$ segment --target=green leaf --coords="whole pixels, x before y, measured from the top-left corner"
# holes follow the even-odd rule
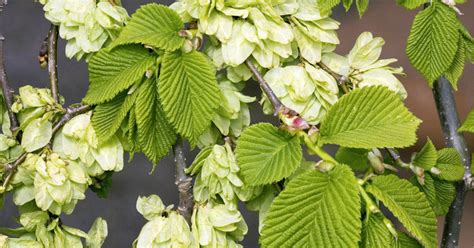
[[[83,101],[89,104],[100,104],[112,99],[120,93],[128,88],[142,78],[146,71],[154,65],[156,60],[156,56],[150,53],[147,49],[137,45],[128,45],[109,51],[105,49],[100,50],[97,54],[92,57],[89,63],[89,71],[90,87]]]
[[[384,218],[382,214],[377,214],[369,213],[368,219],[363,223],[361,247],[363,248],[382,247],[389,247],[391,240],[393,237],[389,230],[386,226],[383,220]]]
[[[428,173],[426,173],[424,179],[424,184],[420,185],[416,179],[412,180],[417,187],[425,194],[436,215],[438,216],[442,216],[446,215],[453,200],[455,196],[455,187],[452,182],[442,180],[435,178]]]
[[[368,150],[364,149],[363,149],[340,147],[337,152],[335,156],[335,159],[340,163],[349,165],[353,170],[360,171],[365,171],[368,167]]]
[[[369,0],[356,0],[356,4],[358,12],[360,17],[362,17],[368,8],[369,4]]]
[[[460,23],[459,22],[460,26],[460,30],[459,30],[463,38],[464,42],[466,46],[465,57],[472,63],[474,63],[474,39],[466,28]]]
[[[340,4],[341,0],[317,0],[317,4],[322,15],[329,14],[329,13],[333,8],[339,4]]]
[[[453,10],[446,5],[435,0],[432,5],[426,9],[418,13],[411,28],[406,51],[411,63],[417,70],[421,72],[428,81],[431,87],[437,78],[447,71],[452,63],[458,47],[458,39],[459,35],[458,28],[458,22],[456,14]]]
[[[127,124],[124,131],[124,137],[125,135],[127,142],[128,140],[128,149],[132,152],[138,152],[140,151],[140,147],[138,134],[138,130],[136,120],[135,110],[135,106],[133,106],[130,110],[127,121]]]
[[[386,207],[392,212],[411,234],[417,238],[426,248],[434,247],[433,248],[437,247],[437,222],[436,217],[429,203],[424,194],[419,191],[417,187],[416,187],[406,180],[401,179],[394,175],[387,176],[378,176],[372,179],[372,183],[367,186],[367,191],[383,202]]]
[[[420,6],[425,3],[429,2],[429,0],[397,0],[397,4],[398,4],[408,9],[414,9]]]
[[[436,176],[444,180],[451,181],[458,181],[463,179],[464,173],[464,168],[461,157],[457,150],[453,148],[446,148],[438,151],[438,159],[436,164],[436,168],[440,170],[440,174]]]
[[[342,0],[343,4],[344,7],[346,12],[349,11],[350,7],[352,6],[353,0]]]
[[[339,99],[337,103],[331,107],[322,123],[320,131],[322,143],[337,144],[346,147],[371,149],[377,147],[406,147],[415,143],[416,139],[416,131],[421,121],[412,114],[403,104],[398,95],[382,85],[373,87],[365,87],[355,90]]]
[[[158,90],[158,85],[154,76],[144,82],[137,90],[138,95],[136,100],[135,111],[136,120],[138,131],[138,138],[140,146],[140,150],[156,165],[160,159],[167,155],[172,146],[175,142],[177,137],[175,132],[167,119],[159,101]]]
[[[242,133],[241,137],[237,140],[236,157],[241,170],[240,173],[244,182],[250,185],[261,185],[271,183],[282,179],[291,175],[297,169],[301,162],[302,158],[302,151],[299,138],[283,130],[281,130],[268,123],[261,123],[249,127]]]
[[[27,152],[33,152],[41,148],[46,146],[50,142],[52,135],[53,130],[52,124],[49,120],[35,119],[25,128],[22,138],[21,145],[25,150]]]
[[[444,74],[446,78],[451,84],[453,86],[454,90],[458,90],[457,84],[463,73],[465,64],[466,56],[466,47],[464,39],[461,34],[459,38],[459,39],[457,52],[451,65],[448,69]]]
[[[164,55],[162,65],[159,84],[159,93],[163,107],[170,121],[174,126],[178,133],[189,139],[192,145],[196,144],[199,137],[206,128],[210,125],[215,109],[219,106],[221,97],[219,88],[216,81],[215,70],[211,63],[202,53],[195,51],[188,53],[177,52],[169,52]]]
[[[184,25],[179,15],[168,7],[160,4],[151,3],[144,5],[133,14],[130,20],[124,28],[117,39],[111,44],[112,48],[120,45],[134,43],[138,43],[159,48],[168,51],[173,51],[181,47],[184,42],[184,38],[179,35],[179,31],[183,29]]]
[[[108,197],[108,192],[112,185],[112,177],[114,173],[111,171],[106,171],[106,172],[98,177],[93,178],[93,184],[89,185],[89,188],[100,198],[104,198],[104,199]]]
[[[413,161],[413,164],[426,170],[428,170],[435,166],[438,158],[437,152],[435,147],[429,137],[427,141],[419,153],[417,153]]]
[[[469,132],[474,133],[474,108],[467,116],[460,128],[457,130],[460,132]]]
[[[418,242],[417,240],[413,238],[402,232],[398,232],[398,239],[393,239],[391,243],[391,248],[422,248],[422,247]]]
[[[326,173],[312,170],[304,173],[291,180],[286,187],[274,201],[266,217],[260,240],[263,247],[357,247],[360,239],[361,224],[360,217],[360,200],[357,182],[355,176],[347,166],[341,164],[336,166],[333,170]]]
[[[94,109],[94,113],[92,117],[92,124],[99,140],[102,144],[108,140],[118,131],[130,110],[135,103],[135,101],[137,94],[130,94],[130,95],[124,92],[116,96],[112,101],[99,105]]]

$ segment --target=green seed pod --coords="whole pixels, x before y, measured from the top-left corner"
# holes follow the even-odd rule
[[[225,205],[213,205],[207,204],[203,206],[199,206],[195,208],[192,217],[192,230],[194,238],[198,244],[202,247],[243,247],[236,242],[243,240],[244,235],[248,232],[247,224],[238,210],[229,210]]]
[[[186,221],[183,216],[174,211],[168,210],[171,206],[165,209],[161,200],[157,195],[152,195],[148,197],[140,197],[137,202],[137,208],[140,213],[144,214],[144,217],[150,221],[143,226],[138,237],[135,242],[137,248],[148,248],[171,247],[183,248],[190,247],[195,247],[195,243],[194,238]]]
[[[282,102],[286,106],[296,111],[304,120],[310,124],[315,125],[319,123],[325,115],[328,110],[338,99],[338,88],[337,83],[333,77],[323,70],[315,67],[309,64],[304,64],[304,66],[293,66],[279,67],[269,70],[264,77],[276,95]],[[268,109],[264,108],[265,113],[270,114]],[[264,105],[267,101],[264,96]]]
[[[238,174],[240,170],[234,154],[230,145],[226,143],[224,146],[219,145],[215,145],[211,148],[207,148],[200,153],[201,156],[185,171],[194,175],[198,174],[193,188],[195,200],[200,203],[205,203],[209,201],[220,203],[224,203],[228,208],[233,210],[237,209],[237,205],[238,199],[245,201],[250,200],[260,194],[262,187],[253,187],[245,186]]]
[[[115,39],[129,17],[125,9],[120,6],[113,5],[107,1],[102,0],[98,3],[94,0],[84,0],[80,1],[72,0],[44,0],[40,2],[44,5],[45,17],[54,24],[59,26],[59,34],[63,39],[67,40],[66,51],[66,56],[69,58],[75,57],[79,60],[88,54],[96,52],[102,48],[108,40]]]

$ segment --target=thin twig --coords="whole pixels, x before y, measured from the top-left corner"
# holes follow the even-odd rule
[[[60,102],[59,95],[58,85],[57,62],[57,51],[58,31],[58,27],[55,25],[51,24],[48,37],[48,68],[50,80],[50,84],[52,95],[55,101],[58,103]]]
[[[328,73],[337,80],[338,85],[340,86],[345,94],[349,93],[349,89],[348,89],[346,84],[349,80],[349,78],[340,74],[335,72],[322,62],[318,62],[317,65],[322,69]]]
[[[460,125],[460,122],[452,87],[449,81],[445,77],[441,77],[434,83],[433,92],[446,143],[447,147],[453,147],[460,153],[465,169],[464,180],[456,183],[456,196],[446,216],[441,247],[459,247],[459,239],[461,228],[461,222],[463,214],[464,202],[467,192],[472,183],[470,167],[470,157],[464,137],[457,131]]]
[[[75,107],[68,107],[66,110],[66,112],[60,120],[54,125],[53,130],[53,135],[57,132],[69,121],[76,116],[87,112],[91,110],[92,108],[91,106],[87,105],[81,105],[83,106]]]
[[[24,153],[13,163],[6,164],[5,167],[6,176],[4,181],[3,184],[3,189],[6,190],[18,167],[26,158],[27,157],[27,153]]]
[[[2,90],[7,110],[10,120],[10,128],[13,134],[16,132],[19,126],[18,121],[15,114],[12,110],[13,100],[13,92],[8,82],[6,73],[4,59],[5,61],[4,54],[4,49],[3,45],[5,39],[1,33],[0,35],[0,79],[2,87]]]
[[[277,114],[282,113],[289,116],[297,116],[298,114],[293,110],[283,105],[279,98],[278,98],[269,85],[260,73],[252,61],[248,60],[247,59],[246,64],[247,66],[255,77],[259,83],[261,88],[273,106],[274,108],[274,116],[279,115]]]
[[[192,190],[192,177],[190,177],[185,173],[186,165],[186,160],[183,148],[182,140],[179,136],[176,143],[173,147],[173,151],[176,165],[175,183],[178,187],[179,195],[179,200],[178,211],[186,220],[190,225],[191,221],[191,217],[194,204]]]

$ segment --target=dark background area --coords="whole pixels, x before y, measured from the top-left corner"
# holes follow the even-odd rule
[[[143,156],[137,155],[132,162],[126,165],[123,171],[114,175],[113,184],[107,199],[99,199],[92,192],[88,192],[86,200],[79,202],[73,215],[61,217],[66,225],[88,230],[95,218],[101,216],[106,219],[109,225],[109,236],[104,247],[129,247],[138,234],[145,221],[135,208],[135,203],[138,196],[142,195],[157,194],[162,198],[165,204],[174,204],[178,203],[177,189],[174,183],[174,165],[172,157],[168,156],[160,162],[155,172],[149,176],[151,165]],[[348,14],[338,7],[333,17],[342,23],[338,33],[341,41],[338,52],[345,54],[351,49],[358,35],[364,31],[369,31],[386,39],[382,57],[399,59],[397,66],[403,66],[407,75],[401,79],[408,91],[407,105],[423,122],[418,132],[419,140],[415,149],[419,149],[429,135],[439,149],[445,145],[431,90],[420,74],[411,66],[404,51],[411,23],[417,11],[409,11],[396,5],[394,0],[372,1],[365,16],[361,20],[353,8]],[[49,23],[44,19],[41,5],[30,0],[10,0],[8,4],[0,15],[0,31],[6,37],[5,46],[7,74],[10,82],[15,89],[23,85],[30,84],[39,87],[48,87],[48,72],[39,68],[37,58],[39,48],[49,29]],[[60,93],[65,96],[67,104],[80,102],[88,87],[87,68],[85,63],[67,59],[64,55],[64,42],[60,40],[58,61],[59,67]],[[459,84],[459,91],[455,93],[461,118],[465,117],[474,104],[474,65],[468,64],[465,69],[465,73]],[[472,247],[474,243],[474,193],[470,192],[467,196],[462,224],[461,247]],[[249,232],[242,244],[246,247],[258,247],[258,215],[247,211],[241,207],[249,227]],[[7,204],[0,212],[0,226],[15,227],[16,209],[7,197]],[[461,18],[469,30],[474,34],[474,1],[459,6],[464,14]],[[152,1],[140,0],[122,0],[130,15],[141,5]],[[255,104],[252,117],[255,122],[264,120],[273,121],[272,117],[263,116],[260,109]],[[255,84],[249,83],[247,89],[248,94],[257,96],[260,94]],[[474,149],[474,136],[467,134],[469,149]],[[197,152],[189,152],[187,157],[189,164]],[[403,152],[407,159],[413,150]],[[167,5],[173,1],[156,1]],[[441,218],[439,225],[444,221]]]

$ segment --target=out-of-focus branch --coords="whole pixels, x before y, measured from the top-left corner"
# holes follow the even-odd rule
[[[5,69],[4,56],[4,41],[5,39],[1,33],[0,36],[0,81],[2,86],[2,90],[5,102],[9,117],[10,121],[10,127],[13,134],[16,132],[19,126],[18,121],[15,114],[12,110],[13,98],[13,91],[10,86],[7,77]]]
[[[58,27],[52,24],[51,25],[48,36],[48,67],[50,82],[50,84],[52,95],[54,99],[57,103],[60,103],[59,94],[58,84],[57,61],[57,51],[58,31]]]
[[[174,158],[176,163],[175,184],[178,186],[179,198],[178,212],[184,217],[189,224],[191,223],[191,217],[194,205],[192,189],[192,177],[190,177],[185,173],[186,165],[186,160],[183,148],[182,140],[179,136],[176,143],[173,147]]]

